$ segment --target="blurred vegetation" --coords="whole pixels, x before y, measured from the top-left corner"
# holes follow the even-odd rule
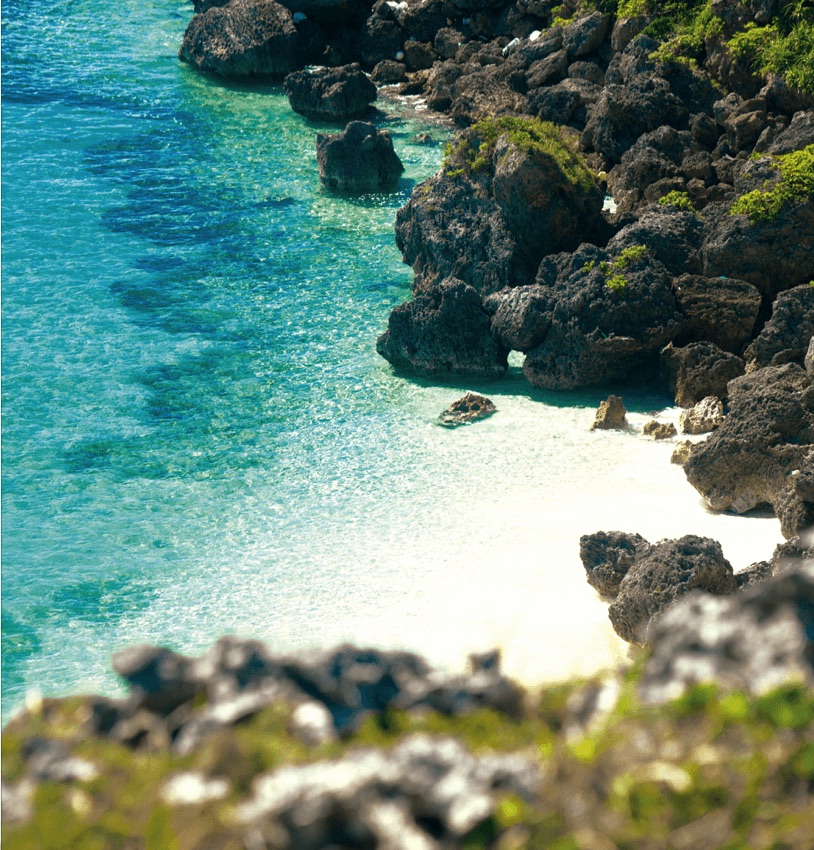
[[[218,733],[192,754],[181,758],[164,751],[138,750],[87,735],[88,701],[83,698],[46,700],[40,709],[15,718],[2,734],[3,780],[14,784],[24,776],[23,744],[34,737],[67,741],[73,754],[94,763],[100,775],[87,781],[40,783],[33,793],[33,818],[25,824],[3,824],[4,849],[75,850],[243,848],[242,837],[228,816],[235,803],[249,795],[253,778],[278,766],[334,758],[357,746],[388,747],[412,732],[457,736],[475,753],[514,751],[539,761],[544,771],[539,797],[533,805],[509,795],[496,800],[493,812],[464,840],[465,848],[514,847],[601,850],[684,848],[811,850],[814,836],[814,693],[794,683],[761,696],[722,691],[713,685],[698,685],[670,704],[648,707],[637,698],[635,672],[623,682],[614,709],[583,728],[575,725],[581,699],[597,682],[574,682],[547,688],[529,698],[525,715],[517,720],[487,709],[457,717],[390,711],[370,715],[353,734],[339,742],[310,748],[289,733],[290,706],[275,704],[247,721]],[[171,776],[190,770],[229,781],[229,797],[209,804],[167,806],[160,791]]]

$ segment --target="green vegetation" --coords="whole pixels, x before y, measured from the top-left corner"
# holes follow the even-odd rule
[[[672,206],[676,209],[689,212],[697,212],[696,208],[686,192],[675,190],[672,190],[659,199],[659,204],[663,206]]]
[[[647,251],[647,245],[640,245],[636,246],[631,246],[622,250],[614,262],[614,268],[621,269],[626,269],[632,264],[637,262],[643,258]]]
[[[795,0],[786,5],[770,24],[763,26],[750,22],[742,32],[736,34],[729,42],[730,51],[738,59],[746,60],[755,72],[763,75],[774,73],[782,77],[790,85],[814,94],[814,4],[808,0]]]
[[[454,144],[449,144],[445,149],[444,167],[446,175],[453,178],[458,176],[487,172],[491,167],[494,153],[499,139],[505,136],[518,150],[554,161],[565,178],[581,193],[589,193],[596,185],[596,178],[584,163],[573,145],[560,128],[549,122],[544,122],[537,118],[505,116],[481,120],[460,135]]]
[[[606,286],[614,292],[621,293],[626,289],[628,281],[623,272],[643,259],[648,250],[646,245],[634,245],[622,250],[612,262],[602,261],[597,264],[595,260],[588,261],[583,265],[582,270],[586,274],[597,268],[604,278]]]
[[[113,742],[86,737],[88,704],[84,699],[46,700],[41,710],[14,720],[3,733],[3,779],[14,784],[24,775],[23,746],[34,736],[65,740],[74,754],[97,765],[100,776],[83,781],[39,783],[34,793],[32,821],[20,825],[4,824],[3,846],[9,850],[21,848],[155,848],[185,850],[203,847],[241,848],[241,833],[228,814],[234,804],[250,795],[253,777],[278,766],[334,758],[359,745],[387,748],[412,731],[457,736],[475,753],[517,751],[546,765],[539,797],[533,804],[509,795],[497,795],[493,812],[464,839],[466,847],[511,846],[534,848],[648,848],[678,846],[727,848],[766,847],[809,850],[814,774],[814,693],[800,685],[788,685],[761,696],[724,691],[711,684],[700,684],[665,706],[646,706],[636,698],[636,671],[625,680],[613,711],[580,735],[569,729],[570,705],[586,683],[573,682],[547,688],[530,701],[524,717],[514,719],[487,709],[457,717],[389,711],[372,715],[349,739],[311,749],[289,734],[290,708],[284,704],[273,705],[247,721],[217,734],[192,755],[182,758],[155,748],[133,750]],[[226,800],[170,807],[160,796],[167,778],[188,770],[226,779],[231,790]]]
[[[744,62],[757,74],[778,73],[789,85],[814,94],[814,4],[809,0],[794,0],[785,5],[769,24],[761,26],[751,22],[727,42],[727,47],[735,58]],[[669,0],[665,3],[654,0],[620,0],[616,9],[619,17],[650,16],[651,20],[644,30],[645,34],[665,42],[653,55],[660,61],[687,61],[692,63],[704,61],[707,40],[717,37],[723,39],[723,21],[714,14],[712,0]]]
[[[607,279],[606,284],[610,289],[616,292],[621,292],[627,287],[627,280],[624,275],[617,274]]]
[[[779,173],[779,179],[773,184],[768,183],[764,188],[752,191],[743,195],[734,202],[730,210],[731,214],[743,214],[748,216],[751,223],[774,219],[785,206],[814,200],[814,145],[810,145],[803,149],[788,154],[771,157],[772,165]]]

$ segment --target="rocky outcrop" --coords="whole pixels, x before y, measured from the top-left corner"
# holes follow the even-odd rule
[[[490,120],[459,136],[441,174],[417,187],[408,203],[396,216],[396,240],[406,262],[415,269],[417,290],[454,275],[486,295],[502,289],[531,283],[542,256],[557,251],[574,249],[581,238],[599,237],[605,228],[600,187],[564,139],[549,128],[532,120]]]
[[[782,291],[809,282],[814,264],[814,238],[800,238],[801,234],[814,234],[814,201],[803,204],[785,204],[774,218],[753,222],[745,215],[730,215],[729,204],[708,206],[703,212],[707,221],[707,231],[701,249],[703,264],[703,274],[709,277],[727,276],[748,281],[758,288],[763,296],[773,299]]]
[[[671,277],[661,264],[650,256],[648,246],[639,244],[617,252],[605,251],[591,245],[584,245],[572,254],[561,254],[545,258],[538,271],[537,284],[545,294],[540,304],[549,328],[541,342],[528,352],[523,369],[532,385],[551,389],[567,389],[598,384],[623,377],[650,361],[681,327],[681,319],[671,288]]]
[[[662,350],[661,365],[670,390],[674,395],[677,405],[688,408],[693,406],[709,396],[725,399],[729,382],[744,373],[745,367],[742,359],[731,353],[723,351],[711,342],[699,342],[678,348],[671,345]]]
[[[454,374],[493,379],[501,376],[507,368],[507,351],[491,334],[489,318],[476,291],[460,280],[450,279],[417,295],[415,299],[394,309],[390,316],[387,330],[377,341],[377,351],[397,369],[432,377],[447,376]]]
[[[320,179],[325,186],[333,190],[351,193],[374,192],[393,188],[405,169],[394,150],[391,138],[386,131],[378,131],[375,125],[357,120],[349,123],[343,132],[338,134],[318,134],[316,145]]]
[[[281,78],[303,64],[298,33],[289,10],[272,0],[232,0],[225,6],[214,6],[195,16],[187,27],[178,57],[198,70],[227,78]]]
[[[627,411],[620,396],[610,395],[607,400],[601,402],[596,413],[595,419],[590,430],[625,430],[629,428],[626,416]]]
[[[673,281],[673,289],[679,308],[686,318],[685,325],[677,341],[683,345],[693,342],[707,341],[713,343],[723,350],[740,354],[744,346],[751,338],[761,304],[760,294],[754,286],[746,282],[729,278],[709,278],[698,275],[682,274]]]
[[[338,68],[316,68],[292,73],[287,76],[284,83],[285,91],[293,110],[313,120],[344,122],[362,115],[377,98],[377,88],[364,73],[359,65],[351,65]]]
[[[684,597],[653,621],[647,636],[651,652],[639,684],[639,692],[647,702],[661,702],[677,697],[690,685],[713,681],[718,687],[756,693],[761,693],[790,681],[800,681],[810,687],[814,685],[814,564],[798,563],[775,577],[749,584],[739,593],[723,598],[697,592]]]
[[[690,456],[694,446],[693,442],[689,440],[682,440],[677,442],[671,456],[671,463],[682,466],[686,463]]]
[[[689,409],[682,411],[679,417],[679,423],[683,433],[694,435],[708,433],[721,425],[725,419],[722,400],[713,396],[708,396]]]
[[[604,599],[611,600],[618,594],[622,580],[639,557],[649,550],[650,545],[641,535],[614,531],[585,535],[580,538],[580,557],[586,572],[587,581]]]
[[[723,424],[705,441],[697,445],[684,468],[689,481],[701,494],[712,509],[743,513],[759,505],[773,504],[789,482],[789,475],[800,466],[814,442],[814,391],[804,370],[795,363],[777,367],[768,367],[732,381],[729,385],[730,410]]]
[[[444,411],[439,415],[439,421],[442,426],[452,428],[487,418],[494,414],[497,409],[492,401],[488,398],[479,394],[468,392],[461,398],[454,402]]]
[[[640,550],[627,570],[609,607],[609,616],[616,632],[625,640],[636,643],[644,643],[650,619],[685,594],[697,589],[713,595],[725,595],[735,592],[737,585],[731,565],[724,557],[719,543],[710,539],[688,535],[677,540],[663,541]]]
[[[750,370],[767,366],[775,366],[793,362],[803,365],[805,356],[814,333],[814,287],[808,283],[781,293],[774,302],[771,317],[758,336],[747,349],[744,355]]]

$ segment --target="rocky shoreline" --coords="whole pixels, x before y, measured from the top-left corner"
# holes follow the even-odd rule
[[[711,510],[741,513],[771,505],[785,538],[771,558],[735,575],[716,541],[691,535],[652,543],[630,531],[594,531],[579,542],[588,581],[608,603],[612,626],[638,653],[630,671],[530,694],[501,674],[498,654],[474,657],[468,675],[441,675],[416,655],[347,647],[305,656],[280,656],[256,642],[225,638],[197,660],[154,646],[118,654],[113,666],[129,687],[128,697],[36,701],[10,723],[3,734],[3,837],[10,847],[176,847],[181,848],[434,847],[811,847],[814,795],[814,195],[814,14],[807,4],[729,0],[661,6],[646,0],[552,4],[541,0],[284,0],[197,0],[178,56],[192,68],[227,80],[283,81],[292,106],[309,120],[339,124],[343,133],[318,136],[320,176],[327,189],[346,192],[387,190],[402,172],[391,139],[374,125],[378,86],[389,96],[417,97],[458,128],[439,173],[417,187],[395,221],[396,244],[415,273],[412,299],[393,310],[376,350],[399,371],[428,378],[500,379],[512,352],[522,352],[528,384],[554,391],[601,385],[614,393],[633,382],[666,389],[682,409],[681,430],[704,439],[680,444],[674,457]],[[444,414],[447,426],[473,421],[493,413],[489,399],[468,395]],[[628,428],[621,399],[613,394],[597,413],[596,429]],[[655,439],[674,435],[652,422]]]

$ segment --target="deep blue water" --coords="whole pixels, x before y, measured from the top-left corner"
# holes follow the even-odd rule
[[[551,397],[530,391],[517,371],[487,390],[498,403],[499,415],[473,428],[448,433],[433,421],[462,389],[398,378],[374,351],[390,310],[409,295],[410,274],[393,243],[393,217],[416,183],[438,168],[446,132],[432,125],[433,145],[415,144],[412,135],[428,128],[392,106],[382,117],[408,170],[396,193],[354,199],[332,197],[319,188],[314,147],[317,128],[291,112],[281,89],[228,87],[190,72],[175,56],[193,6],[175,0],[98,2],[10,0],[3,5],[3,548],[3,717],[35,687],[48,694],[117,688],[108,665],[112,651],[143,640],[198,652],[225,631],[261,637],[284,649],[350,639],[413,647],[454,665],[467,650],[497,644],[529,675],[562,675],[607,664],[617,650],[604,611],[583,579],[577,556],[579,533],[617,526],[656,536],[702,531],[704,523],[763,558],[774,546],[775,525],[755,538],[706,515],[678,471],[667,463],[670,447],[588,431],[598,393]]]

